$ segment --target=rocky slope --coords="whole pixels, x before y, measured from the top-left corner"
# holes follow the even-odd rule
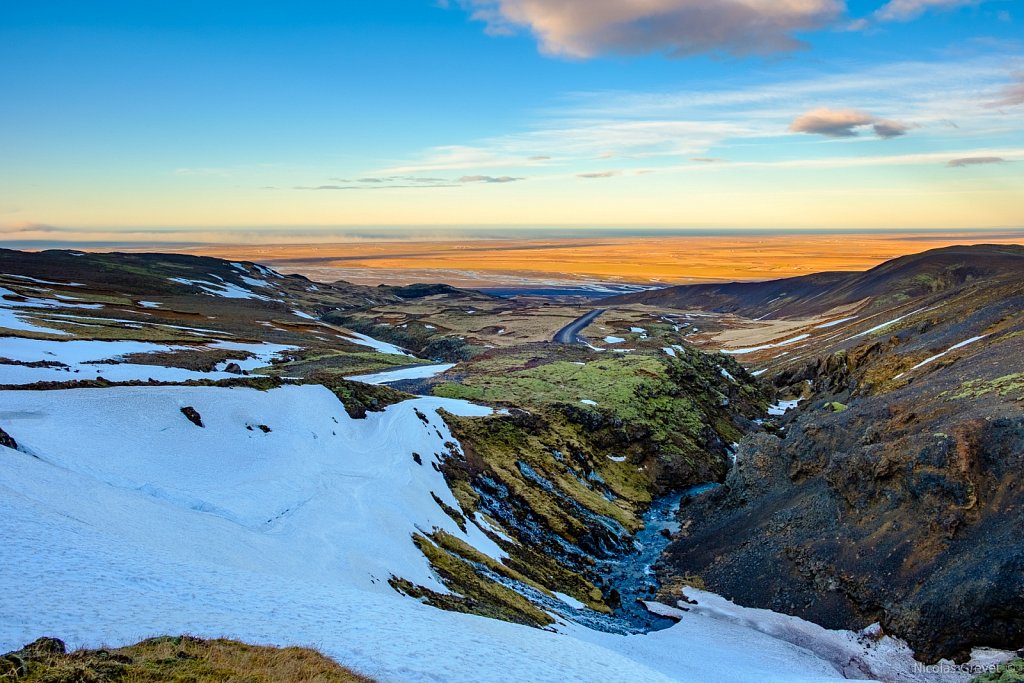
[[[873,283],[865,273],[838,289],[850,298],[871,294],[866,306],[890,306],[897,300],[905,311],[891,324],[816,345],[799,359],[779,361],[771,378],[784,396],[802,399],[799,409],[783,417],[778,430],[745,438],[724,487],[696,501],[681,512],[684,531],[673,542],[658,569],[666,582],[679,575],[698,575],[709,588],[746,605],[765,607],[804,617],[829,627],[858,628],[879,620],[887,631],[906,638],[923,658],[965,657],[973,645],[1017,648],[1024,644],[1024,489],[1019,478],[1024,462],[1024,289],[1024,249],[983,247],[939,250],[885,264],[872,272],[881,279]],[[907,289],[907,282],[920,282],[921,289]]]

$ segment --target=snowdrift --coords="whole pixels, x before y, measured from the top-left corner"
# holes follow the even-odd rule
[[[61,637],[76,645],[123,644],[156,634],[188,632],[203,636],[226,636],[257,643],[315,645],[347,666],[384,681],[764,681],[841,681],[836,668],[811,652],[736,620],[694,613],[673,629],[645,636],[602,635],[561,620],[557,631],[543,631],[473,616],[443,612],[396,594],[386,582],[392,574],[440,591],[444,589],[410,538],[415,531],[442,528],[495,558],[502,550],[476,526],[462,532],[433,497],[458,510],[459,505],[432,464],[445,456],[454,441],[437,410],[482,417],[491,411],[465,402],[428,398],[407,401],[362,420],[352,420],[332,393],[319,386],[289,386],[265,392],[239,388],[165,386],[0,392],[0,425],[18,442],[19,451],[0,447],[0,587],[0,651],[15,649],[43,634]],[[201,416],[201,428],[182,413],[191,406]]]

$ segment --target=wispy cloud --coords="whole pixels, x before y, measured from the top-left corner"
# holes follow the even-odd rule
[[[409,160],[374,174],[420,174],[459,169],[468,175],[521,176],[528,170],[547,170],[553,174],[530,177],[541,181],[549,177],[574,178],[596,162],[612,159],[621,170],[632,173],[638,168],[656,170],[682,164],[698,168],[712,165],[690,161],[727,157],[732,168],[754,148],[788,160],[798,148],[819,157],[828,152],[793,139],[793,131],[828,136],[842,143],[828,147],[838,152],[848,143],[871,135],[890,140],[912,133],[933,149],[964,150],[987,145],[988,138],[1021,132],[1020,120],[1003,110],[1012,104],[1019,80],[1011,80],[1004,58],[957,59],[889,64],[846,72],[727,88],[712,86],[705,90],[580,92],[565,96],[559,104],[539,111],[532,128],[468,142],[430,148]],[[985,106],[997,99],[1004,107]]]
[[[577,177],[585,179],[600,179],[613,177],[619,175],[621,171],[610,170],[612,171],[586,172],[577,174]]]
[[[293,186],[292,190],[337,191],[352,191],[398,189],[451,188],[469,184],[503,184],[526,180],[522,176],[467,175],[454,179],[435,177],[413,176],[364,177],[354,181],[341,178],[333,178],[331,184]],[[277,189],[269,186],[262,189]]]
[[[1024,105],[1024,72],[1019,72],[1014,75],[1014,81],[1000,89],[993,99],[985,103],[986,107],[995,109],[1000,108],[1009,108]]]
[[[425,183],[417,182],[408,182],[403,183],[382,181],[381,183],[357,184],[328,184],[309,186],[293,186],[293,190],[340,191],[356,191],[398,189],[422,189],[450,187],[457,187],[458,185],[450,181]],[[261,189],[277,189],[269,186]]]
[[[934,152],[869,156],[842,156],[812,159],[790,159],[774,161],[733,161],[722,168],[803,169],[839,169],[902,166],[921,166],[935,164],[951,165],[951,159],[957,152]],[[991,163],[998,163],[1016,161],[1024,161],[1024,148],[1008,148],[1006,149],[987,149],[967,150],[971,156],[963,159],[1002,159]],[[700,168],[691,164],[671,167],[662,170],[678,172],[692,172]],[[960,165],[973,165],[968,162]]]
[[[523,180],[525,179],[521,177],[505,176],[473,175],[463,176],[458,179],[458,182],[463,183],[480,183],[501,184],[515,182]]]
[[[1002,157],[994,156],[982,156],[978,157],[966,157],[949,160],[946,165],[952,168],[961,168],[980,165],[987,165],[1008,163],[1008,160]]]
[[[17,222],[2,228],[0,234],[7,233],[15,234],[32,233],[55,233],[68,232],[69,229],[42,223],[28,222]]]
[[[881,21],[907,21],[915,19],[927,11],[934,9],[947,10],[964,6],[981,4],[984,0],[891,0],[875,12],[874,16]]]
[[[768,54],[796,50],[805,45],[794,35],[799,32],[820,29],[842,16],[846,5],[840,0],[674,0],[638,1],[608,0],[463,0],[461,4],[471,10],[473,18],[485,23],[488,33],[505,36],[524,29],[535,35],[543,53],[574,58],[588,58],[603,54],[635,54],[663,52],[675,57],[706,53],[724,52],[735,55]]]
[[[542,165],[551,157],[545,155],[537,155],[522,150],[502,149],[497,145],[490,145],[486,147],[467,145],[447,145],[432,148],[419,159],[400,164],[380,171],[386,174],[410,174],[439,171],[447,171],[469,169],[480,169]]]

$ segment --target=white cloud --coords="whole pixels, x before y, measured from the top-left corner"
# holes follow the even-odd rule
[[[828,137],[852,137],[858,135],[856,129],[870,124],[875,120],[871,115],[854,109],[834,110],[827,108],[818,108],[796,118],[789,127],[791,131],[796,132],[822,135]]]
[[[886,139],[902,136],[912,127],[908,124],[900,121],[879,118],[855,109],[834,110],[827,108],[818,108],[796,118],[791,124],[789,129],[794,132],[821,135],[834,138],[854,137],[859,135],[859,129],[870,126],[878,137]]]
[[[842,16],[846,5],[841,0],[464,0],[462,4],[471,8],[474,18],[485,23],[489,33],[501,35],[524,29],[535,35],[544,53],[575,58],[588,58],[603,54],[634,54],[665,52],[674,57],[713,52],[724,52],[737,55],[768,54],[798,49],[804,45],[793,35],[799,32],[820,29]]]

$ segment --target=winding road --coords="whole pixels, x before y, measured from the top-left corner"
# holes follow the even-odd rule
[[[582,316],[561,329],[554,335],[553,340],[555,343],[566,344],[587,344],[580,336],[580,333],[598,317],[608,309],[595,309]]]

